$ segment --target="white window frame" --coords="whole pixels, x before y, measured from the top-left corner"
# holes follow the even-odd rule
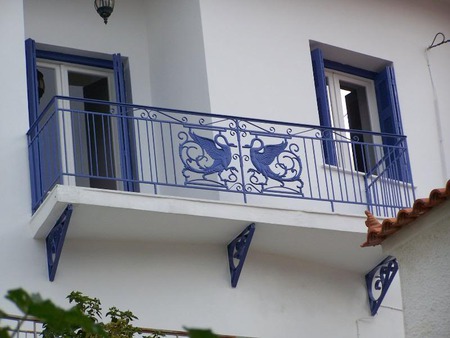
[[[340,93],[340,81],[350,83],[365,88],[368,108],[369,112],[369,119],[368,123],[370,127],[369,131],[380,132],[380,128],[376,98],[375,88],[373,80],[368,79],[345,73],[329,69],[325,69],[325,75],[328,81],[329,93],[330,112],[333,124],[336,128],[349,129],[348,125],[346,125],[343,118],[344,114],[343,99]]]
[[[344,117],[345,113],[344,102],[344,98],[341,94],[341,82],[345,82],[351,84],[361,87],[365,89],[367,103],[368,115],[368,119],[364,124],[369,127],[362,130],[365,131],[380,132],[380,126],[374,81],[369,79],[342,72],[325,68],[325,76],[327,81],[329,106],[330,110],[330,115],[333,127],[349,130],[350,128]],[[352,148],[347,151],[340,151],[336,148],[337,156],[338,166],[355,168],[354,158]],[[350,140],[350,132],[343,132],[340,138],[337,134],[335,139]],[[371,136],[370,143],[382,144],[382,140],[380,136]]]
[[[108,80],[109,101],[116,102],[116,94],[114,86],[114,71],[111,69],[106,69],[88,66],[48,60],[36,59],[36,67],[55,69],[56,95],[65,96],[70,97],[69,74],[70,71],[88,75],[105,76]],[[63,160],[61,164],[63,172],[70,173],[76,173],[72,125],[71,119],[69,114],[65,114],[58,117],[60,130],[65,129],[65,138],[63,133],[60,133],[60,139],[61,149],[61,159],[66,159],[66,161]],[[114,167],[116,175],[120,175],[121,171],[120,162],[120,151],[118,129],[117,124],[117,120],[113,118],[112,125],[113,155],[115,159]],[[72,176],[64,175],[62,184],[76,186],[76,176]],[[70,109],[70,101],[63,101],[62,109]],[[122,189],[122,183],[117,180],[117,189]]]

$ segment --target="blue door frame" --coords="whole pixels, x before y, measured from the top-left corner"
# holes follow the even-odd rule
[[[88,66],[113,70],[114,76],[116,101],[119,103],[127,103],[123,58],[119,53],[111,55],[110,59],[102,59],[37,49],[34,39],[26,39],[25,44],[28,93],[29,121],[31,127],[39,116],[38,105],[39,107],[37,70],[36,61],[37,58]],[[124,190],[129,191],[135,191],[135,186],[129,182],[133,179],[131,148],[131,144],[132,126],[122,122],[119,126],[119,138],[121,174],[124,179]],[[32,184],[33,195],[39,196],[41,192],[39,187]],[[126,109],[121,109],[117,113],[124,116],[128,113]],[[34,175],[40,175],[39,170],[33,170]],[[37,182],[36,177],[31,177],[32,182]],[[35,163],[33,160],[29,163]]]

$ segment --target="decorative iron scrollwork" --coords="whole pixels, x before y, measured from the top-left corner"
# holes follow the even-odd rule
[[[73,210],[72,204],[69,204],[63,212],[59,219],[57,221],[55,225],[49,233],[46,238],[47,259],[49,276],[49,280],[52,281],[54,280],[59,261],[66,235],[69,224]]]
[[[217,186],[226,188],[228,183],[237,181],[237,169],[230,165],[233,158],[231,148],[237,146],[229,141],[224,134],[218,132],[212,139],[207,137],[198,135],[189,129],[189,133],[181,132],[177,135],[182,142],[179,146],[179,154],[184,167],[182,171],[186,184],[195,184]],[[216,176],[211,175],[216,174]]]
[[[242,148],[249,148],[250,160],[254,167],[247,170],[250,174],[250,179],[251,185],[247,185],[247,189],[255,189],[261,192],[267,191],[280,192],[289,192],[303,195],[302,190],[304,184],[301,178],[302,168],[302,162],[300,158],[297,154],[299,151],[299,146],[293,143],[289,145],[285,138],[280,144],[272,144],[266,145],[262,139],[256,137],[247,145]],[[278,184],[273,184],[275,180]]]
[[[229,264],[231,279],[231,284],[234,289],[236,287],[245,261],[248,250],[250,246],[255,229],[255,225],[256,224],[252,223],[241,233],[227,246],[228,252]]]
[[[376,314],[391,284],[398,270],[398,264],[396,258],[389,256],[381,262],[365,276],[370,308],[371,314],[373,317]]]

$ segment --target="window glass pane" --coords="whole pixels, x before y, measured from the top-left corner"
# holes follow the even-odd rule
[[[40,76],[39,71],[42,75],[42,80],[45,88],[39,100],[39,113],[43,111],[43,110],[48,104],[53,97],[59,93],[57,93],[56,74],[56,70],[52,68],[42,67],[37,67],[38,71],[38,81]]]
[[[330,115],[331,127],[335,127],[334,119],[333,114],[333,105],[331,101],[331,95],[330,90],[329,79],[327,75],[325,78],[326,82],[327,98],[328,102],[328,106],[330,110],[329,113]]]

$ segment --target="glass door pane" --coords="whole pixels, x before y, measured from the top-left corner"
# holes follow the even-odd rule
[[[76,181],[77,185],[113,190],[117,189],[116,176],[120,171],[118,171],[115,151],[117,142],[114,136],[117,123],[111,115],[110,117],[111,105],[95,102],[71,100],[73,138],[75,170],[78,175]],[[86,73],[70,70],[67,72],[68,80],[69,96],[75,98],[90,99],[108,101],[110,100],[109,79],[108,75]]]

